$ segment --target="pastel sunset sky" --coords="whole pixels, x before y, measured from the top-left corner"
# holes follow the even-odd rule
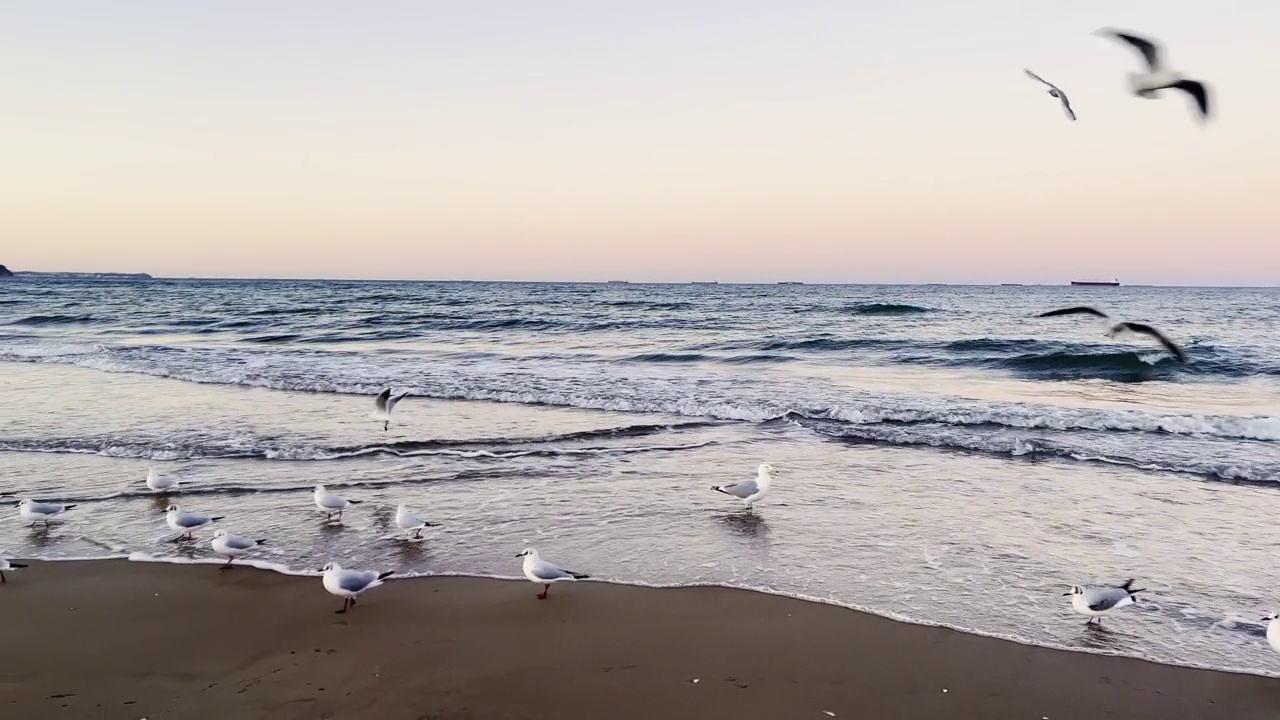
[[[1125,283],[1275,285],[1280,275],[1280,6],[1276,0],[1156,0],[833,2],[766,0],[491,0],[429,2],[257,0],[201,2],[45,0],[5,4],[0,38],[0,262],[18,270],[144,271],[163,276],[682,281],[935,282],[1047,282],[1118,277]],[[1128,95],[1125,75],[1142,67],[1135,51],[1092,33],[1102,26],[1132,30],[1164,42],[1171,67],[1210,83],[1218,115],[1201,126],[1181,92],[1150,101]],[[1080,116],[1073,124],[1023,67],[1063,86]]]

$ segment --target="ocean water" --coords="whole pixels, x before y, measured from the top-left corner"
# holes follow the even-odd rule
[[[1032,643],[1278,675],[1280,658],[1267,647],[1257,619],[1280,606],[1280,296],[1275,289],[418,283],[172,280],[122,281],[21,278],[0,283],[0,493],[78,504],[48,531],[29,528],[12,508],[0,516],[0,547],[19,557],[124,556],[186,561],[212,558],[206,530],[193,542],[174,542],[161,513],[171,498],[151,496],[143,484],[149,466],[182,480],[176,499],[188,510],[226,516],[221,526],[271,542],[257,559],[305,572],[327,563],[411,572],[518,576],[518,550],[533,544],[547,558],[602,579],[655,585],[724,584],[824,600],[918,622],[936,623]],[[1107,339],[1097,322],[1079,318],[1035,319],[1040,311],[1081,303],[1155,324],[1183,344],[1191,361],[1181,366],[1143,338]],[[1144,601],[1087,630],[1062,595],[1072,584],[1122,581],[1136,576]],[[751,514],[709,486],[751,477],[761,461],[780,470],[771,495]],[[417,543],[399,538],[391,521],[400,501],[440,524]],[[317,482],[364,503],[328,524],[310,501]],[[371,415],[374,394],[387,385],[410,391],[387,432]]]

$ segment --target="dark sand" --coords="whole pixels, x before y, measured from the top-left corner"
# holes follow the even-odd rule
[[[835,607],[749,592],[715,588],[649,589],[593,583],[556,586],[547,601],[537,601],[530,583],[460,578],[404,579],[373,589],[348,615],[334,615],[341,602],[323,592],[320,581],[243,568],[222,572],[215,567],[103,562],[34,563],[1,586],[0,718],[203,718],[554,719],[784,719],[865,718],[1098,719],[1280,718],[1280,680],[1164,666],[1131,659],[1051,650],[894,621]]]

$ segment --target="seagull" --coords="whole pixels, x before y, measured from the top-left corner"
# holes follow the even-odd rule
[[[1269,644],[1276,652],[1280,652],[1280,614],[1272,613],[1261,619],[1265,622],[1268,622],[1266,636]]]
[[[758,466],[758,475],[755,479],[722,485],[712,485],[713,490],[736,497],[742,500],[748,510],[752,509],[754,503],[762,500],[769,491],[772,479],[772,474],[777,471],[767,462]]]
[[[1048,94],[1053,97],[1058,98],[1064,111],[1071,121],[1076,121],[1076,115],[1070,106],[1068,98],[1061,89],[1045,80],[1029,69],[1024,69],[1024,71],[1029,77],[1042,83],[1050,88]]]
[[[390,414],[394,408],[409,392],[402,393],[393,397],[391,394],[391,388],[387,388],[380,393],[375,399],[376,410],[372,415],[377,419],[384,421],[384,432],[388,430],[389,424]]]
[[[192,532],[225,518],[222,516],[211,517],[206,515],[184,512],[178,504],[170,504],[166,509],[166,522],[171,529],[179,533],[179,539],[184,533],[188,539],[193,537]]]
[[[364,591],[382,584],[383,580],[393,574],[394,570],[381,573],[371,571],[344,570],[338,563],[331,562],[322,568],[324,587],[330,594],[344,598],[344,603],[342,609],[334,612],[338,614],[345,613],[356,604],[356,597]]]
[[[1132,604],[1137,601],[1136,593],[1145,591],[1141,589],[1130,589],[1134,579],[1130,579],[1120,586],[1092,586],[1088,587],[1074,586],[1064,596],[1072,596],[1072,606],[1075,611],[1091,617],[1086,625],[1096,621],[1100,623],[1100,616],[1108,611]]]
[[[544,585],[544,590],[535,597],[539,599],[546,599],[552,584],[556,582],[568,580],[573,581],[590,577],[589,575],[563,569],[542,559],[534,548],[527,548],[514,557],[523,558],[523,572],[526,578],[535,583]]]
[[[13,562],[1,556],[6,553],[0,552],[0,584],[8,583],[3,573],[19,569],[25,569],[29,565]]]
[[[316,485],[314,492],[314,502],[319,509],[327,513],[327,519],[331,519],[336,512],[339,521],[342,517],[343,510],[348,506],[361,503],[361,500],[350,500],[341,496],[329,493],[326,489],[324,485]]]
[[[256,540],[230,533],[219,528],[214,532],[211,544],[213,551],[217,554],[228,558],[226,565],[221,568],[228,569],[232,566],[232,562],[236,557],[244,554],[267,542],[263,539]]]
[[[1149,336],[1157,341],[1180,362],[1186,363],[1186,356],[1184,351],[1168,337],[1150,325],[1136,322],[1121,321],[1111,324],[1105,334],[1109,338],[1120,334],[1129,333]],[[1078,306],[1049,311],[1036,316],[1041,318],[1080,314],[1090,315],[1110,321],[1110,317],[1105,313],[1091,307],[1083,306]]]
[[[415,513],[407,509],[406,505],[402,503],[398,507],[395,519],[396,526],[405,531],[414,531],[412,538],[420,538],[422,529],[429,527],[437,526],[438,524],[425,521]]]
[[[1177,73],[1164,68],[1160,47],[1150,41],[1130,33],[1112,29],[1104,28],[1096,33],[1125,42],[1139,51],[1147,64],[1149,73],[1128,73],[1131,90],[1135,96],[1152,99],[1158,97],[1158,91],[1164,89],[1179,89],[1189,94],[1196,102],[1202,121],[1207,120],[1210,112],[1207,88],[1202,82],[1185,78]]]
[[[32,520],[32,528],[38,522],[43,522],[46,527],[50,524],[50,519],[76,506],[75,504],[65,505],[37,502],[30,499],[24,499],[19,504],[19,513],[22,518]]]
[[[152,468],[148,468],[148,473],[146,479],[146,485],[151,490],[157,492],[169,490],[178,488],[179,480],[169,476],[161,476]]]

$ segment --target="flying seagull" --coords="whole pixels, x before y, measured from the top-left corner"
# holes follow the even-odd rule
[[[43,522],[47,528],[52,518],[77,506],[73,504],[65,505],[38,502],[30,499],[24,499],[19,504],[19,513],[22,518],[32,520],[32,528],[38,522]]]
[[[205,515],[183,511],[179,504],[170,504],[166,509],[166,523],[173,530],[179,533],[179,539],[184,534],[189,539],[193,537],[192,533],[196,530],[207,526],[217,521],[224,519],[224,516],[217,516],[213,517]]]
[[[376,419],[381,419],[384,423],[384,432],[388,430],[389,424],[390,414],[394,408],[409,392],[402,393],[393,397],[391,394],[391,388],[387,388],[380,393],[375,399],[376,410],[373,414]]]
[[[343,510],[352,505],[361,503],[363,500],[352,500],[328,492],[324,485],[316,485],[313,498],[318,509],[327,513],[327,519],[331,519],[335,513],[341,521]]]
[[[211,547],[216,554],[227,557],[227,564],[221,567],[225,570],[231,568],[234,559],[268,542],[262,539],[257,540],[229,533],[224,530],[220,529],[215,531],[211,543]]]
[[[323,586],[330,594],[344,598],[344,603],[342,609],[334,612],[341,615],[355,606],[357,596],[367,590],[382,584],[383,580],[395,572],[390,570],[382,573],[371,571],[345,570],[338,563],[329,563],[323,567]]]
[[[1106,333],[1106,337],[1114,337],[1119,334],[1128,333],[1150,336],[1156,340],[1180,362],[1186,363],[1186,353],[1175,343],[1161,332],[1148,324],[1135,322],[1121,321],[1110,325]],[[1085,306],[1078,306],[1049,311],[1036,316],[1043,318],[1082,314],[1110,320],[1107,314],[1094,308]]]
[[[712,486],[713,490],[741,499],[748,510],[752,509],[754,504],[764,498],[769,491],[775,470],[771,465],[765,463],[758,466],[757,478],[730,484]]]
[[[1097,34],[1114,38],[1127,44],[1138,50],[1148,66],[1148,73],[1129,73],[1128,77],[1131,90],[1135,96],[1151,99],[1158,97],[1158,91],[1164,89],[1179,89],[1189,94],[1195,100],[1202,121],[1207,120],[1210,112],[1208,90],[1204,83],[1186,78],[1164,67],[1161,48],[1151,41],[1127,32],[1106,28],[1097,30]]]
[[[539,599],[546,599],[552,584],[561,581],[573,581],[588,578],[588,575],[564,569],[542,559],[534,548],[527,548],[515,556],[519,558],[523,557],[523,572],[526,578],[534,583],[544,585],[544,590],[535,597]]]
[[[1058,98],[1064,111],[1071,121],[1076,121],[1076,116],[1070,105],[1068,98],[1061,89],[1045,80],[1029,69],[1024,69],[1024,72],[1031,78],[1040,82],[1049,87],[1048,94],[1053,97]]]
[[[1120,586],[1094,586],[1090,587],[1074,586],[1064,596],[1071,596],[1073,609],[1079,613],[1090,617],[1086,624],[1090,624],[1096,621],[1100,623],[1100,616],[1109,611],[1132,604],[1137,601],[1136,594],[1145,590],[1130,588],[1135,579],[1130,579]]]

